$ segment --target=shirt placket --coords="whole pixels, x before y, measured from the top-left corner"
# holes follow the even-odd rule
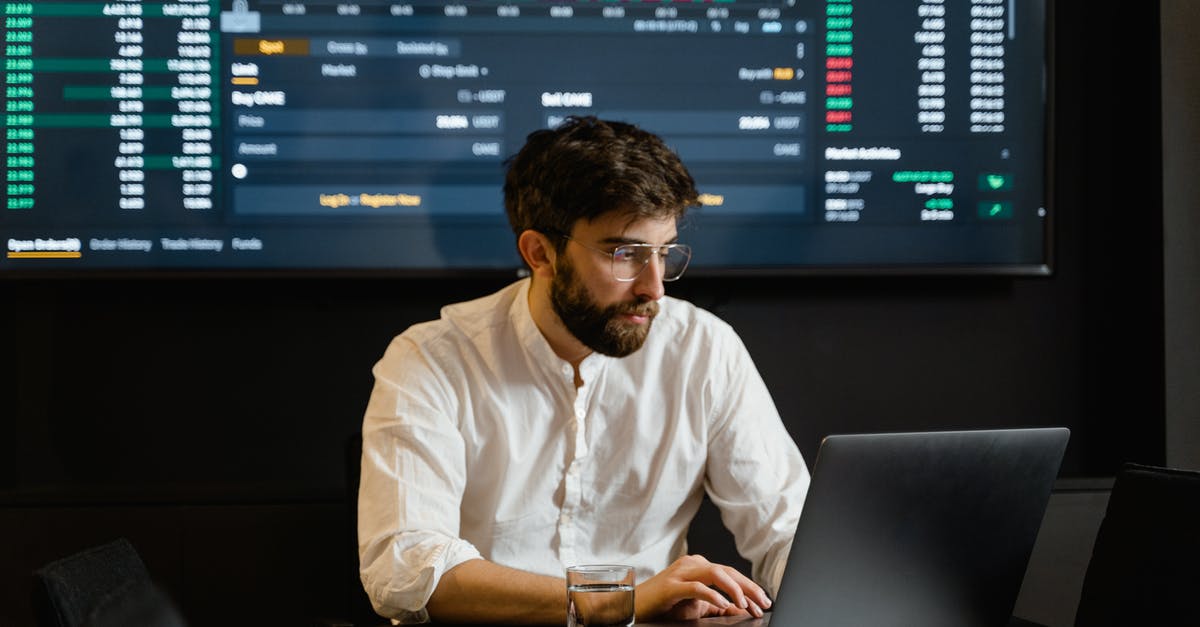
[[[571,419],[565,426],[565,437],[572,443],[564,479],[564,496],[561,514],[559,519],[560,557],[564,565],[578,564],[578,543],[579,537],[578,516],[582,499],[582,476],[589,452],[585,419],[587,414],[587,403],[590,384],[586,383],[574,390]],[[564,370],[574,388],[574,370],[568,365]]]

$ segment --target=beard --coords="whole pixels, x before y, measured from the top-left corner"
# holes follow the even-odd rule
[[[659,310],[658,302],[643,299],[633,303],[620,303],[603,307],[597,305],[578,278],[574,268],[564,255],[560,255],[556,264],[556,272],[551,284],[550,295],[553,308],[568,330],[583,344],[594,351],[612,357],[625,357],[640,349],[647,337],[653,320]],[[622,318],[623,313],[648,317],[646,324],[631,323]]]

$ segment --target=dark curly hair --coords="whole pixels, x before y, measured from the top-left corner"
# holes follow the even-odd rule
[[[630,218],[680,219],[690,207],[698,205],[698,195],[693,179],[676,154],[657,136],[631,124],[588,117],[571,116],[559,127],[532,132],[520,152],[506,162],[508,167],[504,187],[504,204],[511,227],[517,235],[528,229],[549,234],[569,234],[577,219],[592,220],[611,211],[626,212]],[[560,251],[565,242],[555,237],[555,245]]]

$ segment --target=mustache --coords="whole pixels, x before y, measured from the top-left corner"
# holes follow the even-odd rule
[[[659,313],[659,303],[653,300],[644,302],[617,306],[615,314],[627,314],[640,316],[653,317]]]

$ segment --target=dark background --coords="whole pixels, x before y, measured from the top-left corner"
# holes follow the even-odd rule
[[[193,625],[286,624],[301,616],[351,616],[361,609],[347,481],[346,445],[356,433],[372,382],[369,370],[391,337],[412,323],[436,317],[441,305],[490,293],[509,278],[162,278],[0,281],[0,572],[0,625],[28,625],[29,572],[45,562],[118,536],[128,537]],[[1110,476],[1122,461],[1164,462],[1163,233],[1158,3],[1058,1],[1055,18],[1053,207],[1055,212],[1055,274],[1050,277],[842,277],[692,278],[670,286],[672,292],[713,310],[741,333],[800,448],[811,463],[820,437],[831,432],[1057,424],[1073,428],[1063,477]],[[697,525],[695,549],[717,537],[710,516]]]

